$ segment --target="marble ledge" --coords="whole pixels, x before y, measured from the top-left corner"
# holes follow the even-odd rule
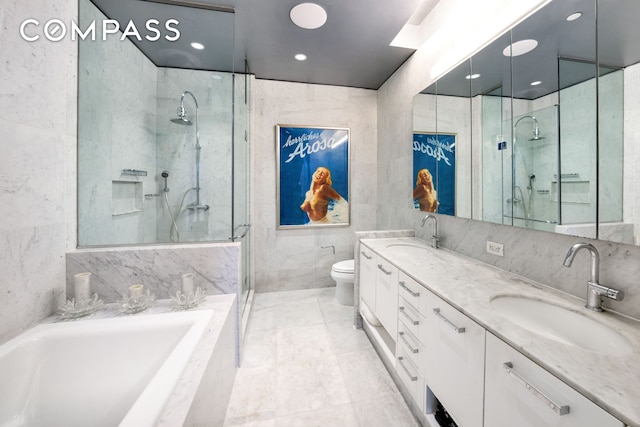
[[[428,242],[414,238],[381,238],[377,239],[362,239],[361,243],[392,263],[431,292],[444,300],[492,333],[629,426],[640,427],[640,389],[636,386],[640,379],[640,321],[611,312],[597,313],[584,309],[584,300],[560,292],[543,284],[537,283],[457,253],[444,249],[433,249]],[[545,301],[578,313],[617,331],[632,343],[633,349],[630,353],[615,355],[597,353],[557,342],[531,332],[509,321],[497,314],[490,303],[493,298],[504,295],[512,295]],[[420,246],[413,250],[406,245]],[[597,374],[593,373],[593,367],[597,367]]]

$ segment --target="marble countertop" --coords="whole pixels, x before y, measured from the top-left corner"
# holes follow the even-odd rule
[[[602,408],[630,426],[640,427],[640,337],[640,321],[610,312],[597,313],[584,309],[584,300],[560,292],[550,287],[526,279],[473,259],[445,249],[433,249],[428,242],[414,238],[382,238],[378,239],[362,239],[361,243],[389,261],[438,296],[569,385]],[[490,302],[494,297],[512,295],[550,302],[590,318],[617,331],[631,342],[634,350],[622,355],[601,354],[550,339],[523,328],[499,315]],[[415,244],[418,248],[407,247]]]

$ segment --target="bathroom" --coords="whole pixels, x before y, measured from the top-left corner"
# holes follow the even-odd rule
[[[449,46],[423,45],[377,90],[349,87],[252,79],[251,216],[252,286],[256,294],[333,286],[329,271],[333,263],[354,257],[354,231],[410,229],[427,241],[430,237],[429,229],[419,227],[421,214],[411,209],[411,196],[398,188],[409,188],[412,182],[410,143],[413,130],[412,115],[414,95],[431,85],[436,78],[503,32],[544,1],[492,2],[505,13],[491,21],[488,12],[478,11],[473,33],[448,32]],[[77,249],[77,159],[78,57],[76,44],[67,40],[54,43],[25,43],[16,30],[24,19],[35,16],[43,22],[55,16],[66,23],[77,17],[77,1],[62,1],[38,5],[12,1],[0,4],[0,55],[4,69],[0,93],[3,160],[0,164],[2,187],[2,264],[6,273],[0,283],[0,338],[6,340],[54,313],[66,294],[66,254]],[[351,182],[352,186],[351,225],[343,228],[278,230],[276,224],[276,161],[274,149],[274,126],[281,123],[347,127],[352,131]],[[442,247],[578,296],[582,295],[587,267],[561,268],[562,257],[577,238],[476,220],[481,208],[471,204],[461,207],[460,216],[437,215]],[[640,270],[640,251],[637,246],[596,240],[602,259],[600,278],[625,290],[629,315],[638,319],[636,283]],[[469,27],[469,22],[457,22],[455,7],[460,1],[441,6],[440,20],[459,27]],[[487,239],[505,244],[504,256],[499,258],[486,252]],[[627,122],[635,123],[634,110],[625,110]],[[176,91],[173,102],[177,108],[181,91]],[[468,156],[469,161],[478,162],[481,156]],[[459,47],[450,52],[449,45]]]

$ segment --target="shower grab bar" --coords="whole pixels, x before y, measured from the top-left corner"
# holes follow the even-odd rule
[[[523,386],[537,398],[543,402],[546,406],[550,408],[558,415],[562,416],[570,413],[570,405],[559,405],[554,402],[547,396],[542,392],[532,385],[525,379],[520,375],[513,370],[513,364],[510,362],[504,362],[503,366],[507,373],[516,380],[519,384]]]
[[[250,229],[253,226],[250,224],[241,224],[239,225],[238,225],[234,231],[234,232],[238,230],[241,227],[245,227],[244,231],[243,233],[239,235],[235,235],[231,237],[228,239],[234,241],[232,240],[240,239],[244,238],[248,233]]]

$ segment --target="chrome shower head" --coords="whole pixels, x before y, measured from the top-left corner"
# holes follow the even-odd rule
[[[528,140],[531,141],[536,141],[540,140],[545,139],[545,137],[541,135],[537,122],[536,125],[533,131],[533,137]]]
[[[186,117],[186,111],[183,105],[181,103],[181,105],[177,110],[177,118],[174,118],[170,120],[171,122],[182,125],[192,125],[192,122],[188,119]]]

